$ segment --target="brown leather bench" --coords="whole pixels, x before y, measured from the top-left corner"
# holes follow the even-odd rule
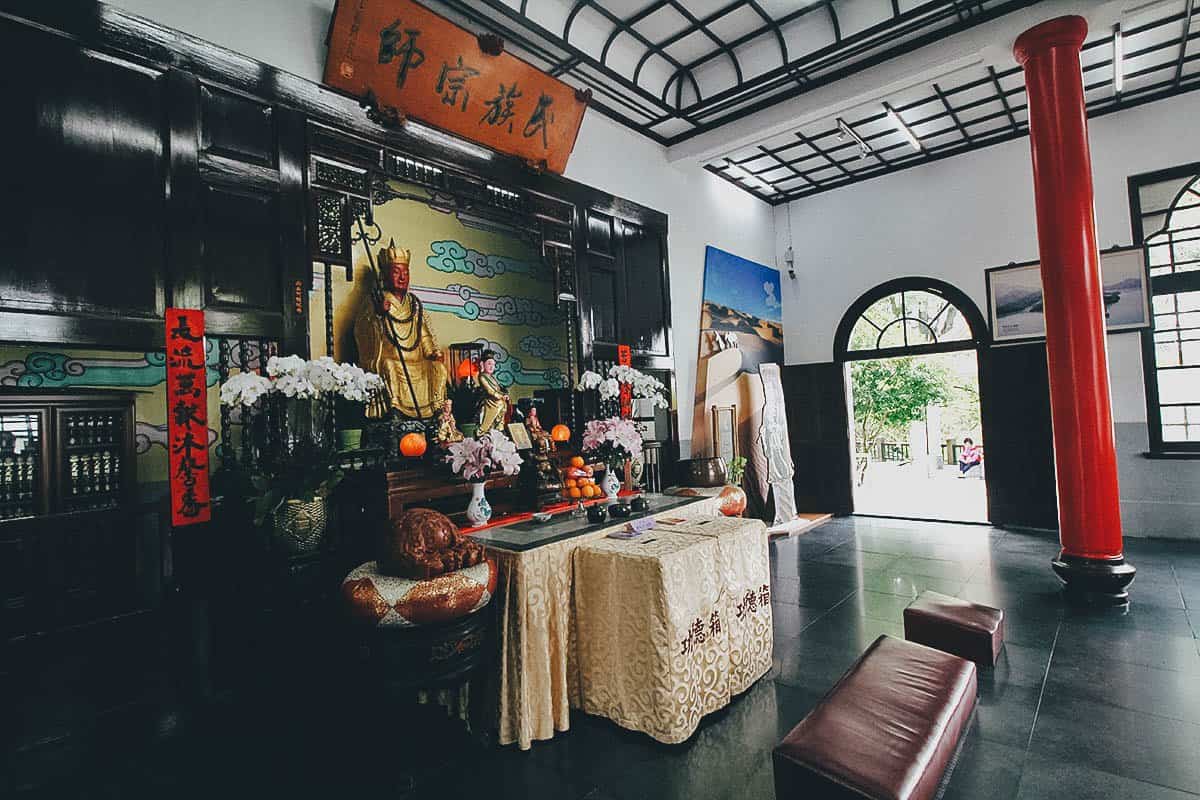
[[[977,671],[974,663],[931,648],[885,635],[876,640],[819,703],[774,749],[773,760],[777,800],[808,798],[894,800],[925,800],[936,796],[976,705]]]
[[[1002,610],[926,590],[905,609],[903,614],[905,639],[971,660],[982,666],[993,667],[1003,645],[1004,615]]]

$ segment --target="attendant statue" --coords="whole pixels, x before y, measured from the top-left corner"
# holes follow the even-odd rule
[[[453,412],[453,401],[447,397],[444,401],[442,410],[438,418],[435,439],[438,445],[443,448],[447,448],[452,443],[463,441],[465,435],[458,429]]]
[[[392,407],[405,417],[432,420],[442,407],[447,394],[448,372],[419,298],[409,290],[410,274],[410,251],[396,248],[394,241],[379,251],[378,270],[383,286],[375,290],[355,322],[354,331],[361,366],[382,376],[387,387]]]
[[[479,414],[480,424],[478,434],[482,435],[492,430],[503,431],[510,403],[508,394],[495,376],[496,356],[494,351],[488,350],[483,352],[481,359],[481,371],[478,377],[478,382],[481,394]]]
[[[546,451],[551,451],[553,447],[551,440],[550,434],[544,430],[539,420],[537,406],[531,403],[527,412],[525,421],[525,425],[535,450],[539,452]]]

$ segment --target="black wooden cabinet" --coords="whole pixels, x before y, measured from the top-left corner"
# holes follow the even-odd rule
[[[0,619],[3,641],[10,642],[135,611],[142,605],[140,571],[144,568],[134,517],[136,474],[132,394],[84,390],[67,394],[0,392]]]

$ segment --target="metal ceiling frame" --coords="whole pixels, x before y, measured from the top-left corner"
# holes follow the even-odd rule
[[[707,164],[705,168],[769,203],[780,204],[1021,137],[1028,133],[1028,123],[1020,118],[1027,108],[1023,79],[1016,88],[1003,89],[1003,81],[1021,75],[1020,66],[1001,71],[989,66],[985,77],[954,86],[931,84],[928,94],[893,109],[910,129],[922,128],[922,150],[916,151],[891,124],[865,135],[859,130],[887,120],[886,104],[881,102],[880,111],[860,118],[838,117],[872,149],[863,159],[857,142],[842,133],[832,120],[818,133],[794,131],[790,140],[776,146],[756,145],[753,153],[737,158],[721,158]],[[1124,73],[1125,91],[1095,98],[1087,104],[1088,117],[1097,117],[1200,88],[1200,73],[1184,75],[1184,66],[1200,60],[1200,48],[1193,46],[1200,33],[1192,22],[1193,0],[1186,0],[1185,9],[1122,32],[1126,45],[1124,64],[1151,55],[1151,64]],[[1112,84],[1113,33],[1109,31],[1087,41],[1082,48],[1084,55],[1097,51],[1110,55],[1083,65],[1085,94]],[[1157,31],[1165,26],[1179,26],[1179,35],[1132,51],[1127,47],[1138,34]],[[1167,78],[1130,90],[1128,81],[1167,70],[1171,73]],[[955,104],[956,97],[986,88],[991,90],[986,96]],[[993,103],[995,109],[964,122],[963,114]],[[913,118],[914,110],[931,106],[940,110]],[[925,143],[955,132],[955,138],[931,145]],[[771,163],[754,168],[766,155]],[[784,186],[800,180],[804,184]]]

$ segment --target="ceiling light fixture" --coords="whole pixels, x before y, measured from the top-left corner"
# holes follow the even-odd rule
[[[899,132],[905,137],[914,150],[920,151],[924,149],[919,139],[899,115],[888,103],[884,102],[882,105],[890,119]]]
[[[762,190],[766,190],[767,188],[764,182],[744,167],[731,161],[727,161],[726,173],[737,181],[751,188],[756,188]]]
[[[1124,52],[1123,35],[1119,21],[1113,28],[1113,90],[1115,95],[1119,98],[1123,90],[1124,68],[1123,60],[1124,58]]]
[[[859,149],[859,158],[865,158],[874,152],[871,146],[847,123],[839,117],[836,119],[839,132],[839,138],[844,140],[847,136],[856,143]]]
[[[492,150],[470,143],[410,119],[404,122],[404,131],[416,137],[440,146],[450,148],[483,160],[490,160],[494,154]]]

